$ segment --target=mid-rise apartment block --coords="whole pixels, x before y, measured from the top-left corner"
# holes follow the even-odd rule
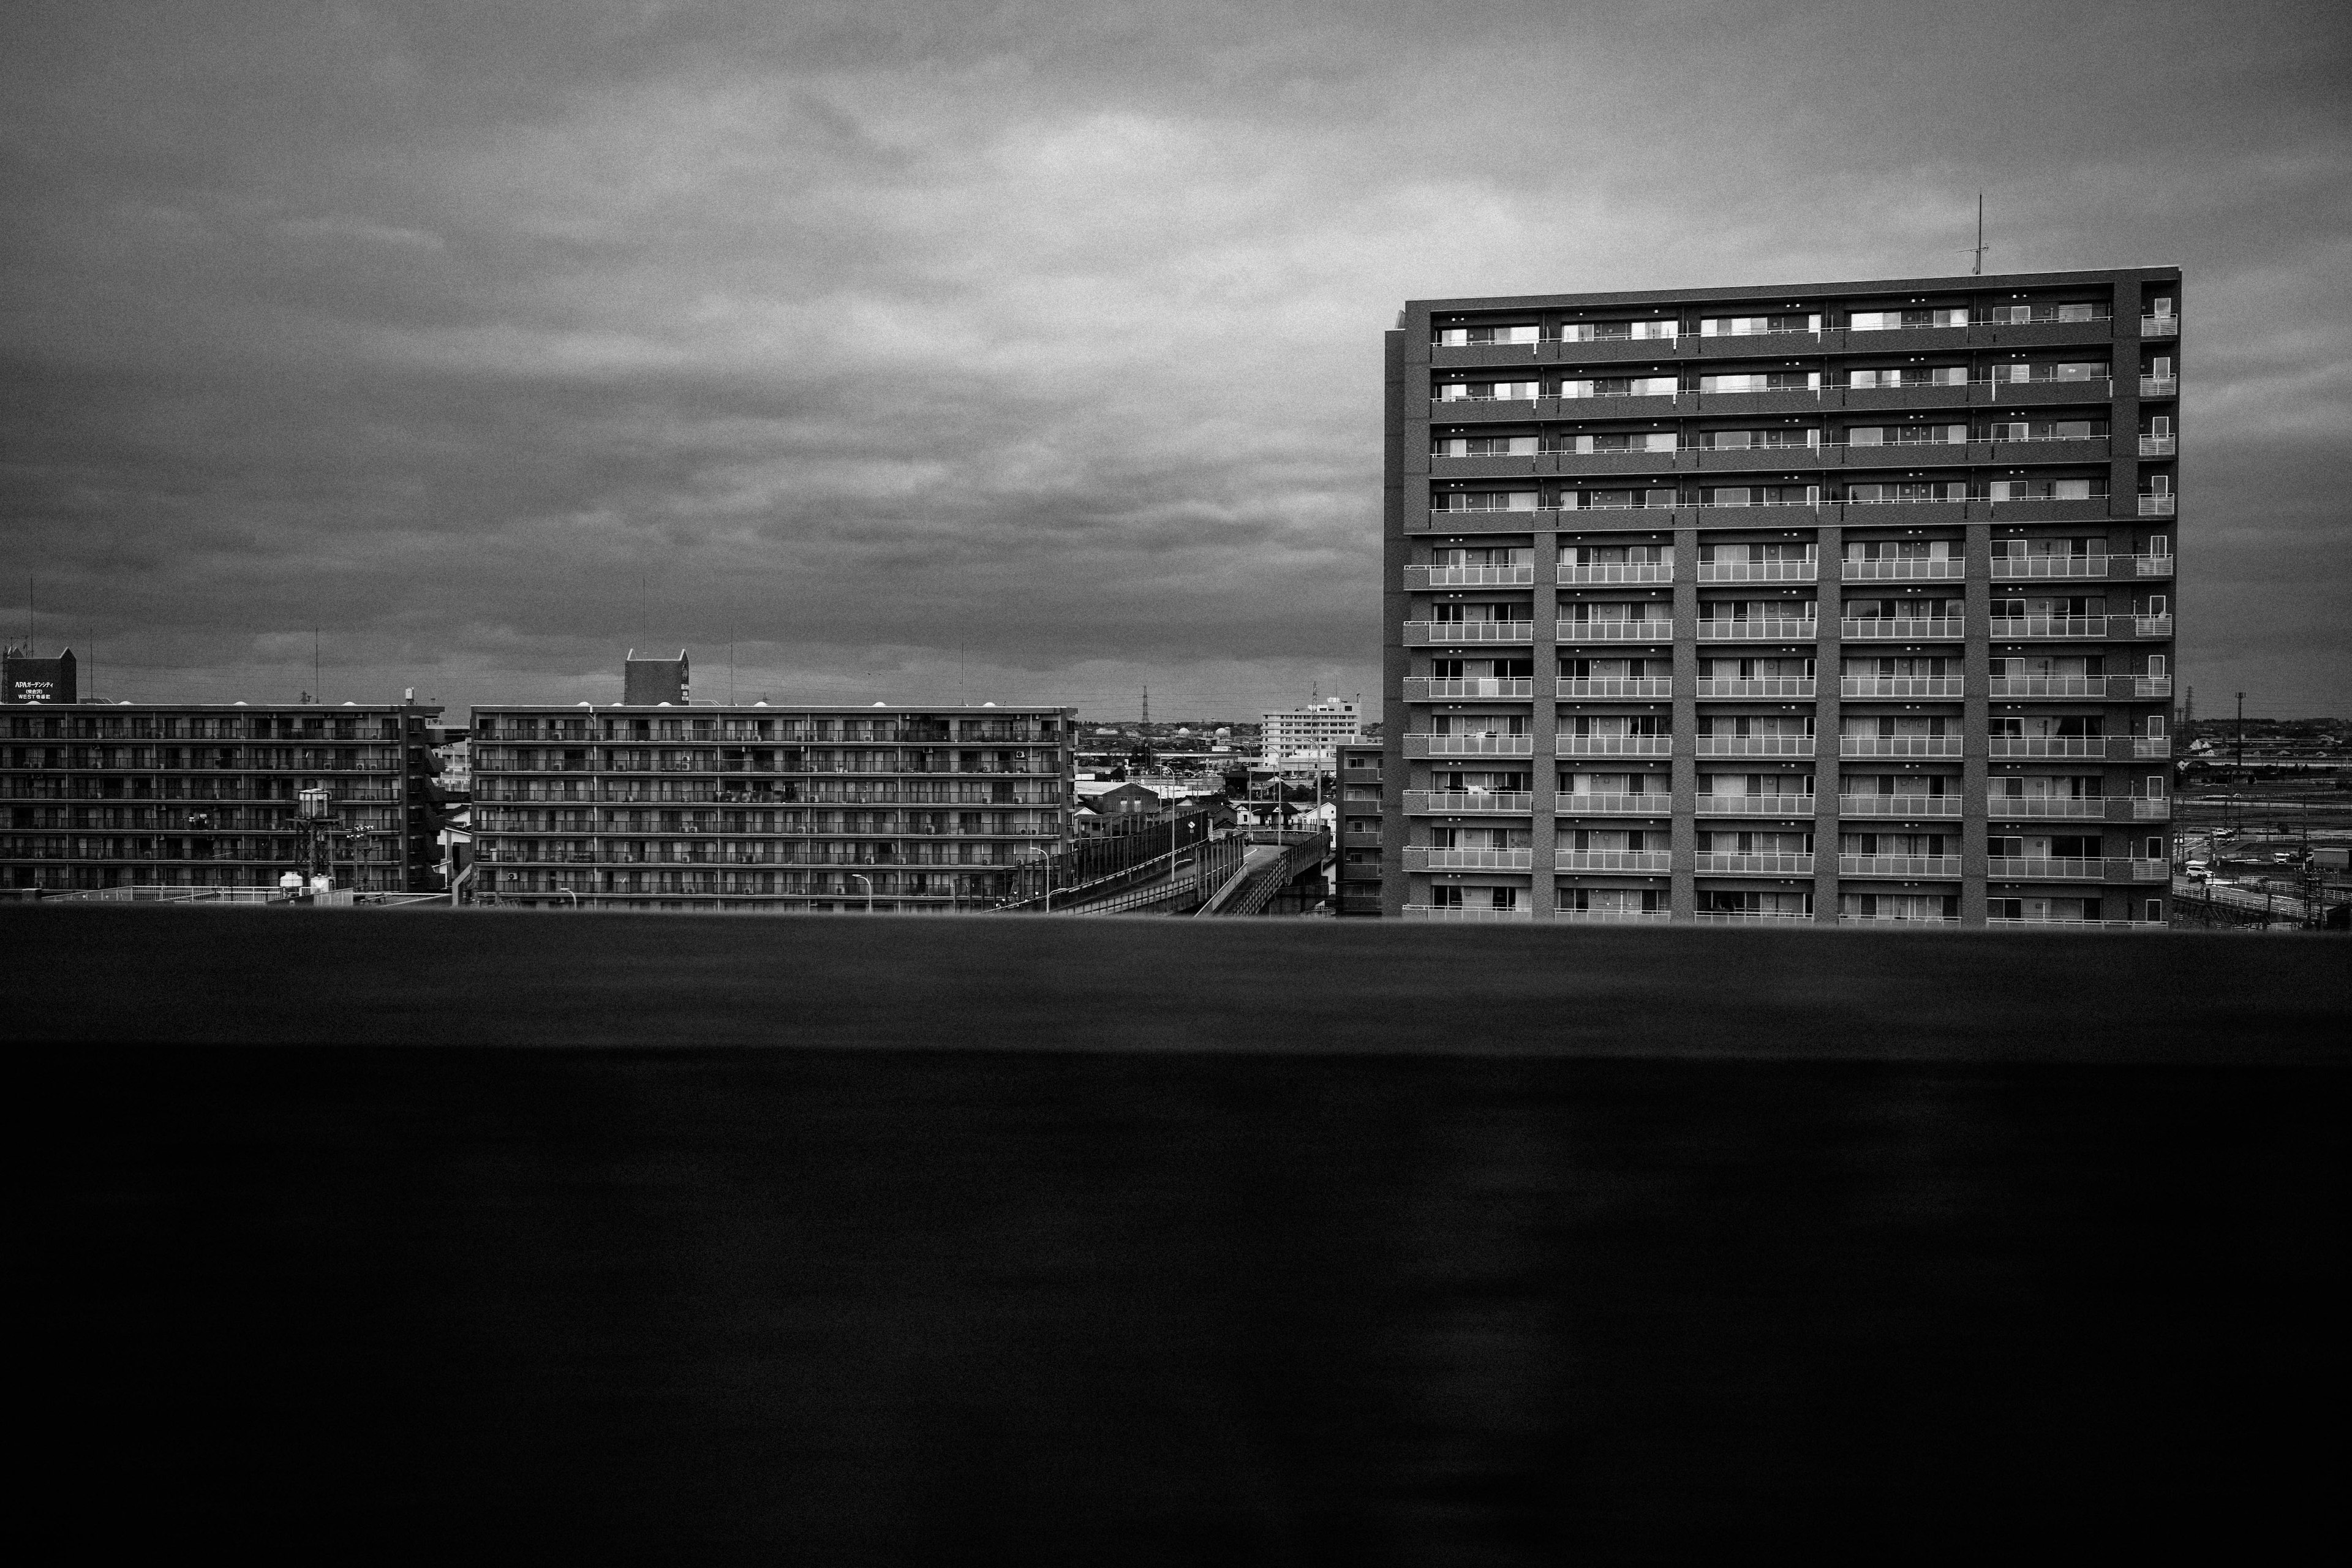
[[[1334,766],[1336,746],[1360,738],[1361,721],[1357,703],[1333,699],[1315,701],[1300,709],[1263,714],[1261,757],[1265,767],[1288,773],[1328,773]]]
[[[1337,913],[1343,917],[1370,917],[1381,915],[1384,828],[1382,811],[1383,742],[1342,742],[1338,748],[1339,776]]]
[[[62,892],[119,888],[274,889],[286,872],[309,870],[298,811],[300,792],[324,788],[330,806],[329,864],[337,888],[358,892],[429,891],[437,825],[428,808],[426,726],[441,710],[420,705],[209,705],[67,701],[0,705],[0,886]]]
[[[1412,302],[1387,342],[1384,910],[1405,918],[2160,926],[2167,916],[2182,293],[2178,269],[2140,269]]]
[[[509,905],[653,910],[946,911],[991,909],[1013,894],[1020,868],[1066,847],[1073,798],[1075,710],[1056,707],[888,708],[670,705],[612,707],[529,705],[475,707],[472,749],[475,899]]]

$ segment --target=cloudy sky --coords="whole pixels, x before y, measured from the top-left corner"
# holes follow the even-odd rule
[[[1381,335],[1405,298],[1964,272],[1978,188],[1988,191],[1990,271],[2178,262],[2187,268],[2183,668],[2203,710],[2351,714],[2352,452],[2352,10],[2323,4],[1817,4],[732,3],[584,0],[12,1],[0,8],[1,607],[37,577],[40,640],[96,655],[100,696],[289,699],[310,685],[315,625],[328,699],[613,700],[625,648],[690,648],[700,694],[752,699],[1075,701],[1092,716],[1130,713],[1148,681],[1155,716],[1238,715],[1307,695],[1377,691]]]

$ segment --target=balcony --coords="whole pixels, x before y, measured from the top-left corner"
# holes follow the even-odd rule
[[[1792,793],[1778,795],[1733,795],[1702,794],[1696,796],[1695,810],[1700,816],[1759,816],[1782,818],[1811,818],[1815,814],[1815,797],[1810,794]]]
[[[1407,677],[1402,679],[1402,698],[1407,700],[1432,700],[1492,699],[1532,699],[1534,683],[1532,678],[1458,678]]]
[[[1763,756],[1768,757],[1811,757],[1815,752],[1815,736],[1809,734],[1720,735],[1702,734],[1696,737],[1696,755],[1703,757]]]
[[[2131,678],[2133,697],[2140,699],[2156,698],[2169,698],[2172,693],[2172,681],[2168,676],[2138,676]]]
[[[2168,820],[2171,816],[2169,797],[2156,797],[2136,796],[2131,798],[2131,817],[2135,820]]]
[[[1840,926],[1882,926],[1896,928],[1916,927],[1942,927],[1956,926],[1959,923],[1958,916],[1895,915],[1869,915],[1842,913],[1837,917]]]
[[[2064,928],[2076,931],[2160,931],[2168,929],[2168,922],[2161,921],[1990,917],[1986,923],[1989,928],[2006,929],[2027,928]]]
[[[2173,559],[2169,554],[2139,554],[2126,558],[2133,562],[2135,574],[2141,577],[2169,578],[2174,574]]]
[[[1665,816],[1672,815],[1672,795],[1666,791],[1642,794],[1565,793],[1556,795],[1555,810],[1558,815]]]
[[[1560,734],[1556,737],[1556,755],[1561,757],[1606,757],[1629,756],[1663,758],[1672,755],[1674,738],[1670,735],[1582,735]]]
[[[1988,860],[1988,876],[1993,879],[2048,881],[2052,880],[2102,881],[2106,879],[2107,862],[2100,858],[1993,857]]]
[[[1528,907],[1515,907],[1499,909],[1465,906],[1444,906],[1408,904],[1402,909],[1402,918],[1409,920],[1461,921],[1493,921],[1528,920],[1531,912]]]
[[[2105,637],[2108,633],[2108,616],[1993,616],[1990,623],[1990,635],[1994,640],[2072,639]]]
[[[1818,621],[1813,618],[1783,618],[1725,619],[1703,619],[1697,623],[1696,638],[1701,642],[1717,641],[1814,640],[1818,636]]]
[[[2176,455],[2177,440],[2174,437],[2141,435],[2137,439],[2137,455],[2143,458],[2172,457]]]
[[[1468,622],[1406,621],[1402,626],[1405,646],[1464,646],[1476,644],[1531,643],[1534,637],[1532,622]]]
[[[1838,755],[1853,758],[1895,757],[1916,758],[1958,758],[1963,753],[1960,735],[1924,736],[1841,734]]]
[[[1818,561],[1809,560],[1799,562],[1779,561],[1700,563],[1696,569],[1696,581],[1704,583],[1765,582],[1815,582],[1818,577]]]
[[[1555,870],[1566,872],[1664,873],[1671,871],[1672,856],[1669,850],[1555,850]]]
[[[1651,642],[1672,641],[1675,634],[1674,622],[1666,617],[1611,621],[1580,621],[1562,620],[1556,623],[1555,641],[1563,644],[1578,644],[1609,642]]]
[[[1965,678],[1958,676],[1843,676],[1841,679],[1841,693],[1843,698],[1928,698],[1958,699],[1964,696]]]
[[[1757,921],[1785,921],[1811,922],[1815,917],[1809,911],[1792,910],[1700,910],[1693,918],[1704,923]]]
[[[1814,698],[1818,683],[1813,677],[1780,677],[1740,679],[1703,677],[1697,680],[1696,696],[1702,699],[1760,699]]]
[[[2138,395],[2143,398],[2176,396],[2178,393],[2178,378],[2174,376],[2144,376],[2138,378]]]
[[[1843,817],[1907,820],[1962,816],[1963,809],[1959,795],[1842,795],[1838,798],[1838,815]]]
[[[1846,581],[1929,580],[1960,580],[1966,576],[1965,558],[1948,559],[1912,559],[1846,560],[1842,563],[1842,580]]]
[[[1532,811],[1533,794],[1524,792],[1407,791],[1403,792],[1403,810],[1411,815],[1527,815]]]
[[[1810,876],[1813,874],[1814,856],[1811,853],[1744,854],[1732,852],[1699,851],[1694,857],[1694,871],[1703,875],[1748,875]]]
[[[2132,617],[2133,634],[2137,637],[2169,637],[2173,632],[2172,618],[2168,614],[2147,616],[2136,616]]]
[[[1402,849],[1402,866],[1406,871],[1530,870],[1532,867],[1532,849],[1524,848],[1487,849],[1408,846]]]
[[[1989,815],[1997,820],[2058,819],[2105,821],[2109,796],[2011,796],[1995,795],[1988,799]]]
[[[1581,564],[1559,564],[1557,569],[1557,583],[1563,585],[1582,584],[1667,584],[1673,581],[1673,563],[1669,562],[1644,562],[1641,563],[1610,563]]]
[[[1671,677],[1652,677],[1619,678],[1556,678],[1556,697],[1561,699],[1671,699],[1673,683]]]
[[[2178,335],[2180,317],[2172,315],[2146,315],[2139,319],[2140,335],[2144,338],[2170,338]]]
[[[1842,639],[1861,641],[1887,640],[1959,639],[1965,636],[1965,620],[1956,616],[1927,616],[1912,618],[1882,617],[1840,621],[1840,636]]]
[[[1531,757],[1534,753],[1531,735],[1423,734],[1408,733],[1403,737],[1405,756],[1409,759],[1445,757]]]
[[[2108,742],[2104,736],[1996,736],[1990,738],[1987,753],[1993,758],[2105,758]]]
[[[1841,876],[1863,878],[1870,877],[1949,879],[1962,876],[1961,857],[1955,855],[1840,855],[1838,870]]]
[[[2137,498],[2138,517],[2170,517],[2175,515],[2175,497],[2169,493],[2139,493]]]
[[[1497,566],[1450,566],[1410,565],[1404,568],[1403,586],[1410,590],[1531,586],[1534,581],[1534,569],[1531,564]]]
[[[2172,755],[2172,743],[2169,736],[2132,736],[2131,755],[2136,760],[2168,760]]]
[[[2109,558],[2105,555],[2047,555],[1995,556],[1990,563],[1990,576],[1993,581],[2044,579],[2104,579],[2109,573]]]
[[[2128,879],[2137,882],[2169,883],[2172,872],[2171,865],[2168,860],[2139,858],[2133,858],[2126,862]]]

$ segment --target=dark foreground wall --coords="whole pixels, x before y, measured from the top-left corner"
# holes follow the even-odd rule
[[[20,1276],[41,1457],[19,1505],[92,1553],[132,1542],[233,1542],[249,1559],[396,1548],[415,1557],[646,1562],[1496,1564],[1767,1555],[2024,1555],[2221,1542],[2255,1559],[2333,1520],[2344,1396],[2346,950],[2317,939],[1876,937],[1817,932],[1477,931],[1303,922],[722,919],[57,910],[0,911],[35,1246]]]

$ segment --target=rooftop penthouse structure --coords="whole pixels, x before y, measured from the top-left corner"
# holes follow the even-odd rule
[[[1066,847],[1073,798],[1075,710],[1056,707],[776,707],[488,705],[473,709],[474,900],[509,905],[651,910],[946,911],[991,909],[1010,894],[1016,868]]]
[[[2168,906],[2182,293],[2178,269],[2151,268],[1412,302],[1387,340],[1384,908],[1402,918],[2162,927]]]

